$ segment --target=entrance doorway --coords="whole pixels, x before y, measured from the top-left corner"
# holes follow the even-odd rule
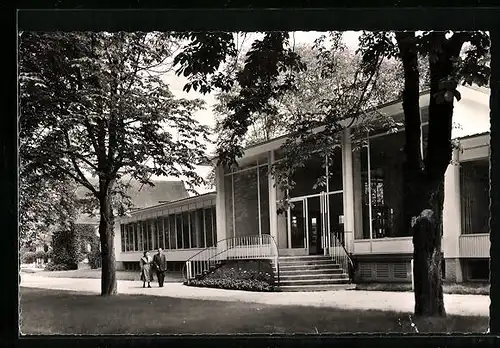
[[[334,235],[343,242],[344,238],[343,219],[343,200],[342,191],[327,193],[323,193],[302,197],[294,198],[290,200],[292,207],[290,207],[287,216],[287,227],[288,247],[296,250],[301,248],[306,255],[326,255],[330,244],[331,235]]]

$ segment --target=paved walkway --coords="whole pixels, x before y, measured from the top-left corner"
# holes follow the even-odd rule
[[[277,305],[294,305],[348,309],[367,309],[402,312],[414,312],[414,292],[395,292],[346,290],[311,292],[293,292],[271,293],[255,292],[191,287],[185,286],[181,283],[170,283],[161,288],[155,282],[152,289],[142,288],[142,283],[132,281],[118,280],[118,293],[123,294],[149,295],[195,299],[227,301],[237,301]],[[34,274],[22,274],[21,286],[26,287],[100,293],[100,279],[53,278],[45,277]],[[489,316],[489,310],[490,300],[488,295],[464,295],[444,294],[445,307],[448,314],[457,315]]]

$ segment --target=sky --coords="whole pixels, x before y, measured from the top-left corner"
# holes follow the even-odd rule
[[[184,92],[183,88],[187,80],[184,76],[176,76],[174,71],[170,71],[164,75],[164,81],[168,84],[171,91],[177,98],[183,98],[192,99],[199,98],[205,101],[206,105],[205,109],[198,111],[195,115],[196,119],[202,124],[212,127],[215,125],[215,118],[211,108],[216,102],[214,94],[203,95],[192,90],[188,93]],[[293,36],[296,44],[312,44],[314,40],[323,34],[323,32],[310,31],[308,32],[295,32]],[[357,47],[358,39],[361,32],[357,31],[350,31],[348,32],[344,32],[343,39],[347,46],[354,49]],[[197,173],[205,177],[210,172],[211,168],[199,166],[197,169]],[[207,144],[207,149],[210,154],[213,154],[215,150],[215,146],[212,144]],[[198,193],[205,193],[211,191],[211,189],[202,187],[197,188]],[[174,180],[174,178],[157,178],[154,179],[165,180]],[[214,142],[217,139],[213,138]],[[250,44],[251,40],[247,42]]]

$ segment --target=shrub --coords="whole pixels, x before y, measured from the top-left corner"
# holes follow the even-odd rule
[[[29,264],[34,263],[36,259],[35,254],[37,253],[30,251],[26,251],[21,254],[21,263],[24,263]]]
[[[54,232],[53,237],[53,244],[52,242],[53,249],[52,256],[52,260],[54,264],[66,265],[70,269],[76,269],[80,258],[79,251],[79,243],[78,238],[75,237],[75,233],[74,229],[72,230],[58,231]]]
[[[189,285],[202,287],[206,287],[228,289],[252,291],[275,291],[274,284],[274,272],[270,262],[263,260],[246,260],[230,261],[230,260],[213,271],[209,273],[191,281]]]
[[[51,262],[45,266],[45,270],[48,271],[60,271],[75,270],[77,269],[77,265],[76,264],[72,265],[62,264],[58,264]]]
[[[92,269],[96,269],[101,267],[101,254],[98,248],[94,250],[90,250],[92,251],[88,254],[88,259],[90,268]]]

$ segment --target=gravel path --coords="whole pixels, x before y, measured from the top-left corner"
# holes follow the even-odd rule
[[[118,293],[123,294],[164,296],[180,298],[228,301],[236,301],[280,305],[298,305],[318,307],[327,307],[345,309],[367,309],[402,312],[414,312],[414,294],[410,292],[397,292],[346,290],[310,292],[296,292],[268,293],[191,287],[185,286],[181,283],[167,283],[163,288],[159,288],[156,282],[151,289],[144,289],[141,282],[118,280]],[[21,286],[26,287],[98,293],[100,292],[100,279],[53,278],[45,277],[34,274],[22,274]],[[488,316],[490,301],[489,296],[483,295],[468,295],[444,294],[446,313],[453,315]]]

